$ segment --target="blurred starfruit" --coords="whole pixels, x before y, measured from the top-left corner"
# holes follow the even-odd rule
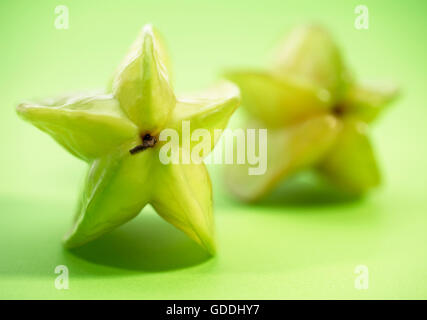
[[[313,169],[330,180],[341,189],[353,194],[360,194],[380,184],[380,174],[372,146],[368,137],[368,126],[398,94],[398,89],[394,84],[357,83],[347,69],[339,50],[329,33],[319,25],[304,25],[294,29],[277,51],[277,57],[269,71],[236,70],[227,72],[226,77],[240,87],[242,98],[242,106],[246,111],[248,118],[245,128],[268,128],[267,171],[262,175],[248,175],[248,163],[226,167],[226,183],[235,195],[246,201],[255,201],[265,196],[281,181],[302,170]]]
[[[207,92],[195,96],[175,97],[169,78],[169,64],[163,43],[152,26],[146,25],[117,71],[106,93],[97,95],[75,95],[38,103],[30,102],[21,104],[16,108],[19,115],[50,135],[72,154],[88,163],[90,167],[72,228],[64,237],[65,247],[77,247],[99,237],[136,216],[147,204],[151,204],[161,217],[183,231],[211,254],[215,253],[214,229],[211,182],[204,164],[191,161],[166,164],[160,160],[161,147],[166,144],[159,137],[163,130],[174,129],[180,137],[178,149],[192,148],[192,144],[187,144],[180,129],[183,122],[188,121],[193,131],[200,128],[208,130],[224,129],[230,117],[240,102],[239,89],[233,84],[226,81]]]

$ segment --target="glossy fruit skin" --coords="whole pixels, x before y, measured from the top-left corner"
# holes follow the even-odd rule
[[[194,148],[194,143],[184,143],[187,138],[180,132],[183,121],[189,121],[192,131],[202,128],[212,132],[216,129],[224,129],[240,101],[239,89],[231,82],[223,82],[208,91],[196,95],[180,97],[175,96],[170,80],[170,65],[162,38],[151,25],[146,25],[115,74],[113,80],[105,93],[67,96],[38,103],[28,102],[18,105],[17,114],[51,136],[68,151],[90,165],[72,227],[64,238],[64,245],[68,248],[80,246],[110,231],[133,218],[149,203],[163,218],[184,232],[212,255],[216,250],[212,201],[212,189],[209,175],[203,163],[179,163],[163,164],[158,156],[163,143],[157,138],[164,129],[174,129],[180,136],[179,149]],[[211,141],[211,151],[217,141]]]
[[[350,193],[359,194],[379,185],[381,180],[373,149],[368,138],[368,125],[376,119],[383,109],[397,97],[399,88],[389,83],[357,83],[345,64],[337,46],[328,32],[319,25],[304,25],[294,29],[277,51],[277,57],[268,71],[238,70],[225,72],[226,77],[238,85],[242,94],[242,105],[248,116],[247,128],[268,128],[268,167],[265,176],[247,175],[249,165],[238,165],[226,167],[225,182],[234,194],[244,201],[257,201],[267,195],[278,183],[291,175],[307,169],[313,169],[343,190]]]

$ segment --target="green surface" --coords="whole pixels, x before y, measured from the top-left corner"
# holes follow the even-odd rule
[[[427,43],[423,40],[427,31],[424,15],[427,5],[418,1],[364,1],[370,12],[369,30],[354,30],[354,9],[358,1],[284,1],[240,2],[216,1],[209,4],[198,1],[113,1],[93,2],[72,0],[63,2],[3,1],[0,5],[0,34],[2,41],[0,56],[0,143],[2,148],[0,160],[0,298],[395,298],[427,298],[427,206],[425,201],[427,117],[425,92],[427,64],[425,57]],[[219,250],[217,258],[209,259],[202,250],[182,233],[166,223],[148,208],[136,219],[101,239],[71,252],[64,250],[59,241],[70,225],[79,188],[85,171],[85,164],[70,155],[44,134],[17,118],[13,107],[23,99],[46,97],[72,91],[103,87],[144,23],[151,22],[161,30],[168,43],[172,58],[177,92],[200,89],[213,83],[223,69],[232,66],[264,66],[269,56],[268,51],[290,27],[297,23],[318,20],[329,27],[346,55],[347,60],[360,78],[395,78],[403,87],[403,95],[382,118],[372,133],[384,178],[384,186],[361,200],[336,200],[324,190],[317,190],[305,181],[285,186],[265,203],[254,206],[241,205],[229,198],[223,188],[217,167],[211,167],[214,185],[216,222]],[[70,30],[54,29],[54,7],[64,3],[70,8]],[[70,272],[70,289],[60,291],[54,288],[55,266],[67,265]],[[369,267],[369,290],[354,289],[354,268],[361,264]]]

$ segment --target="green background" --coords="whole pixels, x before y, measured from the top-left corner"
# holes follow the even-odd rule
[[[242,1],[72,1],[0,1],[0,147],[0,298],[142,298],[146,299],[215,298],[427,298],[427,276],[426,133],[426,27],[425,18],[427,4],[420,1],[362,1],[369,8],[370,20],[369,30],[356,30],[354,8],[361,1]],[[294,24],[317,20],[330,28],[356,74],[364,78],[389,78],[397,80],[403,88],[402,96],[375,126],[372,136],[384,176],[384,186],[362,199],[350,201],[338,199],[306,182],[286,186],[264,203],[253,206],[239,204],[230,197],[222,186],[218,168],[211,167],[214,189],[216,221],[219,254],[212,260],[183,234],[159,218],[150,207],[134,220],[97,241],[72,252],[62,249],[60,239],[69,226],[86,165],[68,154],[46,135],[16,117],[14,108],[23,99],[41,98],[79,90],[103,88],[144,23],[152,22],[167,39],[174,67],[175,87],[178,92],[200,89],[214,83],[225,68],[239,66],[261,67],[267,65],[270,50]],[[54,29],[54,7],[61,4],[68,5],[70,14],[70,30]],[[70,289],[59,291],[54,286],[56,265],[67,265],[70,273]],[[356,290],[354,268],[361,264],[369,267],[369,290]]]

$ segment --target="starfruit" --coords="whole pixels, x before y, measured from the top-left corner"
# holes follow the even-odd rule
[[[225,81],[204,94],[176,98],[170,80],[170,68],[164,44],[152,26],[148,25],[144,28],[115,74],[107,93],[98,95],[74,95],[38,103],[28,102],[20,104],[16,109],[19,115],[50,135],[71,153],[88,163],[90,167],[72,227],[64,239],[65,246],[70,248],[82,245],[108,232],[135,217],[147,204],[151,204],[161,217],[184,232],[211,254],[215,253],[214,225],[211,182],[204,163],[161,163],[159,155],[163,142],[158,139],[163,130],[174,129],[181,137],[178,149],[193,148],[194,144],[182,142],[187,140],[180,130],[183,121],[189,121],[192,131],[202,128],[211,131],[224,128],[240,101],[239,89],[233,84]]]
[[[268,71],[232,70],[227,72],[226,77],[240,87],[242,95],[242,105],[248,116],[247,128],[268,128],[267,166],[266,174],[259,176],[248,174],[248,163],[226,167],[226,183],[234,194],[245,201],[255,201],[267,195],[278,183],[291,175],[307,169],[313,169],[327,178],[342,189],[351,193],[362,193],[380,184],[380,175],[373,150],[368,137],[368,126],[390,102],[396,98],[398,90],[395,85],[388,83],[357,83],[345,64],[338,48],[331,36],[325,29],[317,25],[304,25],[293,30],[277,51],[277,58]]]

